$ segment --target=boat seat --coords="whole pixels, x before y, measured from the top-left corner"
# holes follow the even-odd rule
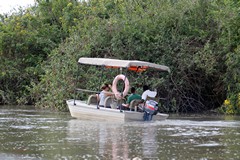
[[[143,102],[142,101],[141,99],[134,99],[136,100],[132,100],[130,103],[129,107],[131,110],[134,109],[134,111],[137,111],[138,105]]]
[[[95,95],[90,95],[88,98],[87,104],[89,105],[92,104],[97,105],[98,103],[97,96]]]
[[[114,96],[110,96],[106,97],[104,104],[104,107],[109,107],[109,106],[114,109],[118,108],[116,107],[118,106],[122,104],[122,103],[126,103],[126,100],[125,99],[121,99],[117,100]]]
[[[124,103],[125,104],[126,103],[126,99],[124,98],[120,99],[118,99],[117,102],[118,105],[122,105]]]
[[[110,96],[106,97],[106,98],[104,102],[104,107],[107,108],[111,107],[111,105],[112,105],[114,101],[116,101],[113,96]]]

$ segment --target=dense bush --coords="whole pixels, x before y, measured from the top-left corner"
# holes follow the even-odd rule
[[[156,1],[130,0],[126,1],[118,0],[92,0],[85,2],[80,2],[63,0],[57,1],[39,1],[38,5],[24,12],[12,15],[8,18],[2,18],[0,27],[4,29],[1,33],[1,58],[5,61],[0,65],[10,68],[2,70],[0,80],[4,87],[0,87],[1,103],[16,102],[26,102],[27,98],[39,106],[54,107],[60,110],[66,110],[65,100],[73,96],[73,89],[79,73],[77,67],[77,61],[81,56],[94,57],[103,57],[125,59],[135,59],[164,64],[171,68],[169,93],[171,102],[171,106],[164,111],[177,112],[199,112],[218,108],[227,113],[239,113],[240,108],[240,77],[239,73],[240,61],[239,43],[240,25],[239,11],[240,3],[236,1],[226,1],[222,2],[215,0],[210,1],[204,0],[196,0],[168,1],[160,0]],[[85,71],[80,80],[88,83],[80,83],[81,87],[88,86],[92,88],[97,88],[97,77],[100,73],[95,69],[79,68]],[[166,94],[168,86],[160,80],[154,85]],[[17,23],[21,23],[20,30]],[[24,27],[26,32],[22,33]],[[25,61],[21,61],[24,57]],[[90,79],[86,80],[91,75]]]

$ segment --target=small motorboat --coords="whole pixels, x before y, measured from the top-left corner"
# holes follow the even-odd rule
[[[129,82],[126,76],[122,74],[115,76],[112,84],[113,96],[109,96],[105,101],[105,106],[111,106],[111,108],[103,107],[99,107],[97,98],[96,93],[99,93],[99,91],[95,91],[84,89],[79,88],[75,88],[75,92],[87,93],[85,92],[92,93],[89,97],[84,100],[80,100],[76,98],[74,99],[67,100],[67,103],[71,116],[80,119],[85,119],[111,121],[143,121],[144,114],[146,114],[143,105],[144,102],[141,103],[139,100],[134,100],[130,103],[129,110],[125,110],[121,109],[121,104],[124,100],[124,98],[128,93],[129,86]],[[83,57],[78,60],[78,64],[101,66],[110,69],[110,68],[115,69],[119,69],[122,71],[123,68],[129,70],[127,71],[143,72],[151,68],[159,72],[166,72],[170,73],[170,69],[166,66],[148,62],[135,60],[125,60],[102,58],[87,58]],[[150,120],[156,121],[165,120],[170,115],[162,113],[156,112],[151,116]],[[125,86],[123,91],[117,91],[117,84],[119,80],[123,81]]]

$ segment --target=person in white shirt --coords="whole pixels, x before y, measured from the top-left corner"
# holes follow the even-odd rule
[[[149,88],[149,86],[145,85],[144,84],[143,88],[142,99],[143,104],[142,105],[142,110],[144,111],[144,115],[143,117],[144,121],[147,121],[152,120],[153,115],[156,115],[158,111],[158,102],[157,102],[154,100],[157,95],[157,92],[155,91],[151,91]],[[147,97],[154,98],[149,100],[147,100]]]
[[[99,102],[99,106],[101,107],[112,108],[109,106],[104,106],[105,98],[106,100],[107,96],[110,96],[114,94],[112,93],[110,93],[111,85],[109,84],[105,84],[101,87],[102,91],[101,90],[100,94],[97,94],[97,98]]]
[[[146,101],[147,97],[155,98],[157,94],[157,92],[155,91],[151,91],[149,90],[149,86],[148,85],[144,85],[143,87],[142,100]]]

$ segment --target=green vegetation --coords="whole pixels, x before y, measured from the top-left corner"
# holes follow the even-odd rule
[[[16,13],[7,15],[1,15],[0,24],[0,84],[0,104],[33,104],[43,107],[51,107],[61,110],[67,110],[65,100],[73,97],[73,89],[76,82],[78,73],[77,61],[80,56],[93,57],[103,57],[125,59],[136,59],[168,65],[172,71],[170,77],[170,107],[165,111],[178,112],[197,112],[215,109],[228,114],[240,114],[240,108],[240,31],[240,2],[228,0],[221,1],[217,0],[184,0],[180,1],[172,0],[145,1],[141,0],[90,0],[86,2],[73,0],[38,0],[37,5],[25,10],[20,10]],[[95,68],[86,69],[80,68],[84,73],[80,85],[96,89],[99,75]],[[158,88],[165,94],[167,87],[159,82]]]

